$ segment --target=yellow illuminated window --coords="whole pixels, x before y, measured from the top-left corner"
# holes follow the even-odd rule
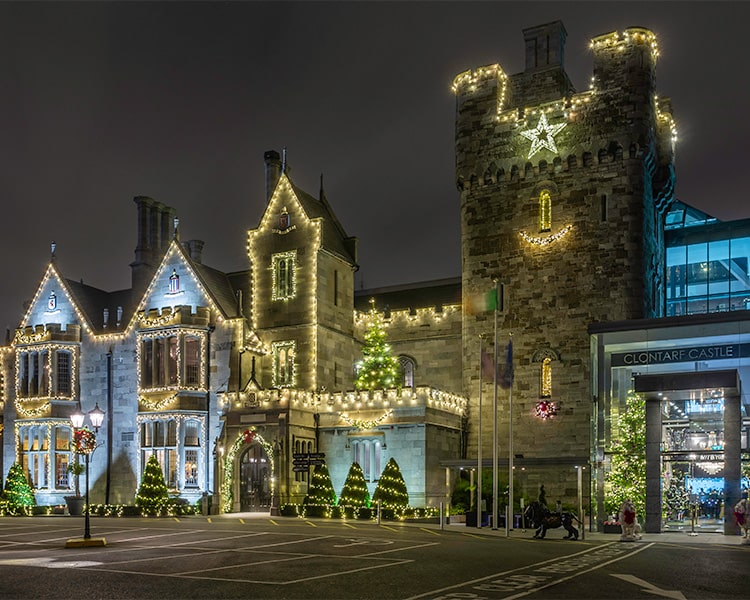
[[[552,393],[552,373],[551,358],[545,358],[542,363],[541,368],[540,397],[545,398],[551,397]]]
[[[552,208],[550,195],[547,190],[543,190],[540,194],[539,199],[539,226],[540,232],[551,231]]]

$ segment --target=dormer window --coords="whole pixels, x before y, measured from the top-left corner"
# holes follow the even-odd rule
[[[173,269],[173,272],[169,279],[169,294],[177,294],[180,290],[180,280],[179,276],[176,271],[176,269]]]

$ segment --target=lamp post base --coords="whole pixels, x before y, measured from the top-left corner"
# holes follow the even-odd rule
[[[65,548],[98,547],[106,546],[106,539],[102,537],[100,538],[77,538],[66,540]]]

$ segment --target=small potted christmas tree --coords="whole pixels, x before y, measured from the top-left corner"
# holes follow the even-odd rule
[[[151,455],[144,470],[142,481],[135,498],[135,503],[144,515],[158,515],[169,503],[169,496],[162,470],[155,455]]]

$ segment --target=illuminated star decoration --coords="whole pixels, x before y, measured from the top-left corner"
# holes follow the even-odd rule
[[[553,138],[558,133],[567,125],[564,122],[556,125],[549,125],[546,118],[546,116],[543,112],[536,127],[532,129],[521,131],[520,135],[532,141],[531,148],[527,157],[530,158],[540,150],[546,148],[554,153],[558,152]]]

